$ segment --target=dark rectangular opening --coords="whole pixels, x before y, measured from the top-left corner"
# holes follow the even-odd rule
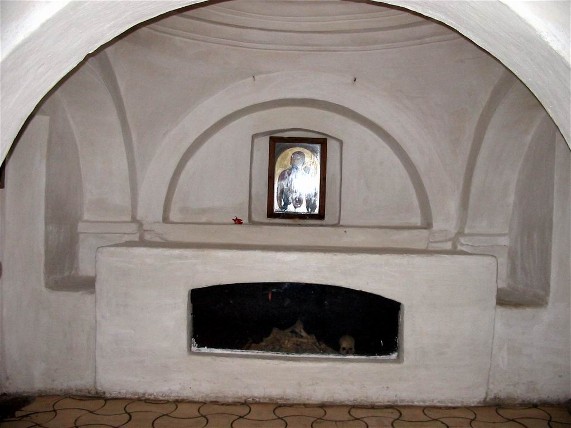
[[[191,290],[190,295],[191,326],[190,331],[191,351],[200,352],[232,351],[339,356],[371,356],[397,359],[399,347],[399,337],[400,303],[375,294],[338,286],[290,282],[264,282],[216,285]]]

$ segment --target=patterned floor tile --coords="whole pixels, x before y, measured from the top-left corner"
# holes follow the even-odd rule
[[[131,399],[107,399],[102,407],[92,412],[101,415],[115,415],[119,414],[126,413],[125,408],[129,404],[135,401]]]
[[[39,427],[37,426],[39,425],[34,422],[28,421],[0,421],[0,428],[26,428]]]
[[[58,401],[53,404],[53,408],[57,410],[62,409],[81,409],[91,411],[95,411],[101,408],[105,405],[105,399],[94,399],[78,398],[66,397]]]
[[[522,418],[531,418],[538,419],[549,420],[550,418],[549,414],[545,411],[538,408],[532,407],[497,407],[497,413],[507,419]]]
[[[367,417],[359,418],[362,422],[366,423],[368,428],[381,428],[392,427],[393,425],[392,426],[394,419],[392,418],[383,417],[377,416],[371,416]]]
[[[519,423],[526,427],[527,428],[550,428],[551,426],[548,420],[541,419],[525,418],[514,418],[514,421]]]
[[[445,418],[441,418],[437,419],[444,424],[449,427],[458,428],[471,427],[472,425],[472,420],[470,419],[465,418],[447,417],[443,417]]]
[[[156,412],[134,412],[129,414],[130,418],[125,424],[121,425],[121,428],[133,428],[152,427],[155,420],[164,415]]]
[[[199,410],[203,403],[180,402],[176,402],[176,409],[168,414],[170,416],[176,418],[189,418],[200,417],[202,416]]]
[[[548,413],[551,417],[551,421],[557,422],[571,424],[571,414],[565,407],[545,406],[539,406],[539,410],[540,409]]]
[[[112,426],[105,424],[90,424],[88,425],[78,426],[78,428],[117,428],[117,426]]]
[[[482,422],[492,422],[496,423],[503,422],[507,422],[508,420],[497,413],[497,407],[474,407],[470,409],[477,415],[475,421]]]
[[[176,418],[169,415],[165,415],[156,419],[154,422],[153,428],[202,428],[206,427],[208,422],[206,417]]]
[[[221,414],[225,414],[239,416],[244,416],[250,412],[250,406],[243,404],[223,404],[207,403],[198,408],[201,415]]]
[[[227,428],[231,427],[233,422],[239,418],[239,416],[228,414],[211,414],[205,417],[208,422],[206,426],[208,428]]]
[[[130,418],[130,414],[124,413],[113,415],[102,415],[91,413],[85,413],[77,418],[76,422],[75,422],[77,426],[91,426],[95,424],[107,425],[108,426],[117,427],[128,422]]]
[[[321,419],[325,420],[338,421],[350,421],[356,419],[349,413],[352,408],[351,406],[324,406],[325,414]]]
[[[250,412],[243,417],[248,420],[254,420],[261,421],[270,420],[274,420],[278,418],[274,412],[278,406],[274,404],[256,403],[258,404],[250,404]]]
[[[74,428],[75,424],[75,420],[81,416],[87,413],[87,411],[80,409],[61,409],[56,411],[56,416],[48,422],[42,423],[42,427],[49,428]]]
[[[363,421],[359,420],[316,420],[311,427],[316,428],[367,428],[367,424]]]
[[[445,424],[439,421],[435,421],[431,420],[427,421],[406,421],[398,420],[393,422],[393,427],[396,428],[449,428]]]
[[[372,408],[356,407],[352,407],[349,412],[349,414],[356,418],[361,419],[367,417],[376,417],[393,420],[397,419],[401,416],[401,412],[396,409],[391,407],[383,408]]]
[[[515,407],[467,407],[449,408],[401,406],[368,407],[264,404],[240,404],[202,403],[178,401],[87,398],[74,396],[66,397],[47,396],[40,397],[16,413],[13,418],[0,422],[0,428],[108,428],[112,427],[133,428],[306,428],[433,428],[441,427],[469,428],[571,428],[571,416],[564,406]]]
[[[274,420],[259,420],[243,419],[241,418],[233,422],[232,428],[286,428],[288,424],[284,421],[274,416]]]
[[[55,418],[57,413],[54,409],[53,411],[37,412],[27,413],[29,412],[16,412],[16,416],[29,421],[39,424],[43,424],[48,422]]]
[[[402,415],[398,418],[399,421],[418,422],[425,421],[429,421],[432,419],[424,413],[424,408],[419,407],[400,406],[396,408]]]
[[[312,428],[312,425],[316,418],[312,416],[297,416],[294,415],[290,416],[286,416],[281,418],[287,423],[287,428]]]
[[[324,409],[320,407],[314,406],[293,405],[289,406],[283,405],[277,406],[274,411],[275,415],[280,417],[291,416],[304,416],[311,417],[314,419],[323,417],[326,413]]]
[[[475,428],[522,428],[523,425],[517,422],[512,421],[502,422],[492,422],[472,421],[472,427]]]
[[[42,411],[51,410],[53,409],[53,405],[58,401],[62,400],[65,397],[59,396],[41,396],[36,398],[35,398],[33,402],[23,408],[28,412]]]
[[[173,402],[164,402],[142,401],[135,401],[130,403],[125,406],[125,411],[129,412],[129,413],[142,411],[143,412],[152,412],[162,414],[168,414],[176,410],[177,405]]]
[[[424,414],[433,419],[452,418],[461,418],[470,420],[475,419],[476,415],[473,411],[467,408],[463,407],[438,408],[430,407],[426,407],[424,410]]]

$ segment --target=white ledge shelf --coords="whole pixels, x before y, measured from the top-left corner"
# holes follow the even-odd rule
[[[423,250],[427,248],[429,239],[429,230],[417,228],[404,229],[394,228],[346,227],[339,226],[331,227],[302,226],[252,225],[248,224],[234,225],[177,224],[153,223],[144,225],[144,240],[155,242],[178,242],[198,244],[244,245],[284,247],[303,247],[322,248],[326,247],[363,248],[401,248]]]

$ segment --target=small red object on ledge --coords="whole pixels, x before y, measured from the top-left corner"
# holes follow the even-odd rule
[[[237,217],[233,218],[234,225],[235,224],[243,224],[243,220]]]

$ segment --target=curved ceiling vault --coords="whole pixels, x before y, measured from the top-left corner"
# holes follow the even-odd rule
[[[170,11],[202,2],[196,0],[172,0],[157,2],[121,2],[103,3],[94,1],[76,2],[70,1],[42,4],[31,3],[12,5],[3,7],[2,33],[3,47],[1,62],[2,95],[1,116],[1,155],[3,159],[27,117],[46,93],[88,54],[135,25]],[[569,144],[571,140],[571,123],[569,119],[570,100],[569,19],[560,19],[570,13],[566,2],[540,9],[498,0],[486,2],[467,0],[460,2],[438,2],[427,0],[386,0],[385,3],[406,8],[449,25],[498,58],[530,88],[551,115]]]

